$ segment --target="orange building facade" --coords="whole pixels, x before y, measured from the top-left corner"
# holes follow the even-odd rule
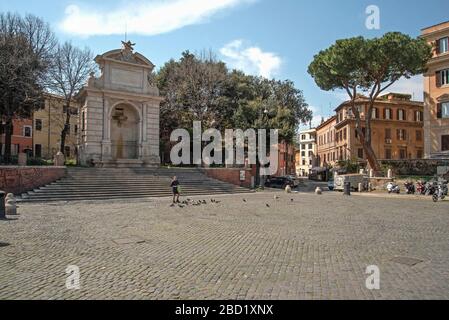
[[[318,162],[321,167],[332,166],[337,162],[336,152],[335,129],[337,117],[335,115],[329,119],[316,128],[317,146]]]
[[[33,123],[31,119],[14,119],[13,122],[11,148],[11,155],[16,156],[20,153],[27,153],[31,156],[33,152]],[[0,123],[0,153],[3,157],[5,150],[5,128],[3,124],[4,123]]]
[[[390,93],[381,97],[376,101],[372,116],[371,128],[372,132],[372,147],[378,159],[392,160],[409,159],[422,159],[424,154],[423,107],[423,103],[412,101],[410,95]],[[351,109],[350,102],[345,102],[336,109],[336,115],[317,128],[319,161],[321,166],[334,165],[343,160],[352,160],[362,162],[366,162],[366,155],[356,131],[356,122]],[[363,122],[369,107],[368,99],[360,97],[355,101]]]
[[[442,158],[449,159],[449,21],[422,30],[422,37],[428,41],[434,48],[434,55],[428,65],[428,70],[424,77],[424,97],[425,101],[424,114],[425,144],[425,154],[426,158]]]

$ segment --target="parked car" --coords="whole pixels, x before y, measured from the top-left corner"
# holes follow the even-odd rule
[[[292,187],[296,187],[299,186],[300,182],[300,180],[295,176],[294,176],[288,175],[290,176],[285,176],[292,181],[293,185]]]
[[[268,178],[265,184],[265,187],[272,188],[285,189],[287,186],[288,185],[294,188],[294,181],[288,177],[271,177],[269,178]]]

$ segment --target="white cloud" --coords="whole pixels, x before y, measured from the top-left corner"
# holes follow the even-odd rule
[[[250,74],[271,78],[278,73],[282,63],[282,59],[277,54],[269,52],[264,52],[261,48],[253,46],[247,46],[243,40],[236,40],[229,43],[222,48],[220,52],[224,57],[225,61],[233,68],[238,69]]]
[[[232,8],[244,3],[251,3],[257,0],[158,0],[144,1],[134,0],[132,1],[127,1],[126,4],[111,10],[107,10],[91,7],[74,5],[70,5],[66,8],[64,20],[60,23],[60,28],[67,33],[80,36],[109,35],[120,35],[125,33],[125,27],[130,34],[155,35],[169,32],[186,26],[204,22],[208,18],[220,11]]]

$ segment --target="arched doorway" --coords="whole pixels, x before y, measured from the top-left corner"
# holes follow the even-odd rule
[[[119,104],[113,108],[111,115],[111,145],[112,143],[111,155],[113,160],[128,159],[138,159],[139,155],[138,148],[139,150],[139,130],[140,118],[138,113],[133,106],[126,104]]]

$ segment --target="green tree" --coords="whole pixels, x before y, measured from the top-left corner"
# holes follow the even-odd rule
[[[422,38],[414,39],[407,35],[398,32],[386,33],[382,38],[366,39],[361,37],[339,40],[329,48],[317,54],[307,70],[321,89],[327,91],[339,89],[346,91],[350,99],[350,105],[356,121],[356,129],[361,143],[367,156],[368,163],[375,172],[380,172],[380,166],[371,144],[372,140],[371,122],[374,105],[378,97],[401,78],[408,78],[425,72],[427,63],[432,55],[432,49]],[[368,98],[368,107],[364,119],[356,106],[356,100],[360,93],[366,94]],[[363,126],[366,128],[364,134],[362,130]]]

